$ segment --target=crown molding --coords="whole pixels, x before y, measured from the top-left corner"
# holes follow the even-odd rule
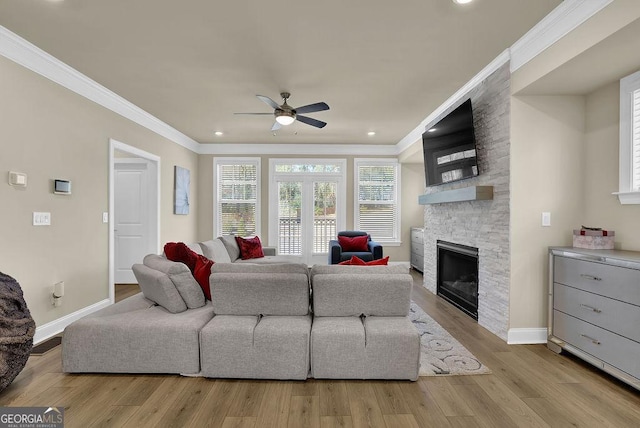
[[[493,73],[510,60],[509,50],[507,49],[500,54],[490,63],[450,97],[426,118],[415,128],[401,140],[396,145],[398,154],[403,152],[416,142],[420,140],[428,125],[429,126],[446,111],[457,103],[467,94]]]
[[[399,153],[397,145],[388,145],[330,144],[201,144],[198,154],[229,155],[236,155],[248,153],[258,155],[319,155],[326,156],[327,154],[344,156],[349,155],[361,155],[365,153],[372,156],[397,156]]]
[[[523,36],[511,46],[511,72],[513,73],[532,59],[614,1],[612,0],[565,0]]]
[[[138,124],[177,144],[197,153],[199,149],[199,143],[145,111],[39,48],[4,27],[0,25],[0,55],[5,57],[30,70]]]

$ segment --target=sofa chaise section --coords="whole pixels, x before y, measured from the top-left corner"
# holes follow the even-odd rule
[[[210,302],[199,308],[186,310],[179,313],[173,313],[149,300],[141,294],[137,294],[113,305],[96,312],[69,325],[64,331],[62,361],[64,372],[139,373],[157,373],[198,374],[200,370],[199,345],[199,332],[213,317],[213,309]]]
[[[214,264],[210,278],[213,306],[216,316],[200,331],[200,344],[202,375],[207,377],[222,378],[285,379],[307,379],[309,371],[309,344],[312,318],[309,312],[309,283],[307,266],[300,264],[251,265],[247,264]]]

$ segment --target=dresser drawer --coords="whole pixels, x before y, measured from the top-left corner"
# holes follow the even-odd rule
[[[640,343],[628,339],[581,320],[565,314],[554,309],[554,322],[553,335],[577,348],[637,378],[640,378]]]
[[[633,304],[640,305],[640,270],[626,268],[570,258],[555,256],[554,261],[554,282],[563,284]]]
[[[423,256],[424,254],[424,248],[423,244],[418,244],[412,243],[411,248],[411,252],[418,255]]]
[[[422,245],[423,243],[423,230],[421,229],[411,229],[411,240],[412,244],[415,243]]]
[[[640,342],[640,307],[629,304],[560,284],[554,283],[554,309],[588,322],[633,340]]]
[[[422,272],[424,268],[424,257],[420,256],[413,253],[411,255],[411,265],[415,268]]]

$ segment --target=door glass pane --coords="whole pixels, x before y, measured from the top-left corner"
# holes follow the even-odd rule
[[[302,182],[278,182],[279,199],[278,210],[278,229],[279,253],[289,255],[302,255],[301,236],[301,224]]]
[[[314,185],[313,248],[313,253],[328,253],[328,248],[329,240],[336,238],[336,203],[337,183],[333,182],[315,182]]]

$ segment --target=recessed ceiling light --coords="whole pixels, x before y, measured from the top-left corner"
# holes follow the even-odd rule
[[[434,132],[438,129],[434,128],[432,128],[427,131],[428,132]]]
[[[376,132],[372,131],[370,131],[366,134],[369,136],[375,136],[376,134]]]
[[[215,134],[217,136],[221,136],[225,134],[221,131],[216,131]]]
[[[453,0],[454,3],[459,4],[466,4],[472,2],[472,0]]]

